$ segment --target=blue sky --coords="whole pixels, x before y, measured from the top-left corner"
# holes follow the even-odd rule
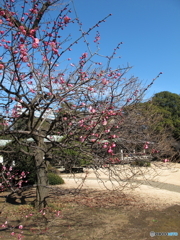
[[[104,17],[110,13],[112,13],[111,17],[97,29],[101,35],[100,45],[102,54],[107,55],[116,47],[117,43],[122,41],[124,43],[118,53],[122,57],[113,62],[114,66],[119,65],[123,67],[128,63],[133,67],[129,74],[139,77],[143,82],[143,84],[150,83],[152,79],[160,72],[164,72],[147,93],[146,98],[150,97],[154,94],[161,91],[169,91],[175,93],[180,94],[180,10],[180,0],[74,0],[75,7],[79,18],[83,23],[83,29],[86,30]],[[82,46],[82,51],[84,50]]]

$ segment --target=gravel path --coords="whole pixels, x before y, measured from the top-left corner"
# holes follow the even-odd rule
[[[180,164],[167,163],[162,165],[155,165],[148,169],[142,168],[140,170],[142,174],[143,169],[145,171],[143,175],[138,174],[132,180],[127,182],[126,178],[129,166],[123,167],[123,172],[127,171],[123,179],[117,181],[117,176],[113,176],[113,174],[109,174],[107,169],[101,169],[94,171],[91,169],[84,172],[86,173],[79,173],[74,175],[66,174],[61,175],[65,181],[65,187],[78,187],[103,190],[108,189],[116,189],[120,186],[124,186],[123,191],[130,194],[136,195],[144,200],[145,202],[150,203],[157,204],[157,202],[163,206],[171,205],[176,204],[180,205]],[[133,185],[137,187],[132,189]],[[85,177],[87,179],[84,181]]]

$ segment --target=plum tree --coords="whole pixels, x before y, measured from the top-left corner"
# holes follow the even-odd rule
[[[0,10],[0,49],[1,53],[0,72],[0,98],[1,116],[4,120],[4,127],[0,129],[0,135],[14,140],[23,153],[33,157],[35,161],[37,180],[37,193],[36,206],[41,209],[46,206],[48,197],[47,163],[45,157],[52,148],[65,149],[78,148],[87,155],[98,154],[97,149],[104,149],[111,157],[114,153],[115,144],[114,139],[121,135],[121,131],[113,132],[126,122],[126,117],[122,108],[139,102],[147,88],[141,88],[141,81],[136,77],[126,78],[126,73],[132,68],[128,66],[124,68],[118,66],[114,68],[112,64],[113,59],[122,42],[118,43],[111,55],[103,57],[103,65],[100,61],[99,48],[100,32],[96,33],[94,41],[90,44],[88,38],[89,33],[94,34],[95,29],[105,21],[111,14],[98,22],[87,30],[83,31],[81,21],[71,10],[71,4],[65,5],[62,0],[26,0],[20,1],[2,0]],[[81,44],[83,51],[77,54],[76,63],[71,61],[71,50],[76,48],[77,44]],[[79,36],[74,39],[67,34],[67,29],[76,26]],[[92,158],[92,164],[96,164],[97,158],[96,156]],[[97,46],[95,50],[90,49],[93,43]],[[125,138],[132,138],[129,131]],[[45,142],[52,143],[48,146]],[[103,143],[108,140],[108,144]]]

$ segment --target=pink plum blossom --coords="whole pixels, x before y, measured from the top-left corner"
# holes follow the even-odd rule
[[[108,153],[113,153],[113,152],[112,148],[109,148],[108,151]]]
[[[83,142],[85,141],[85,138],[82,136],[80,136],[80,141]]]
[[[38,44],[37,43],[33,43],[32,46],[34,48],[38,48]]]
[[[30,89],[30,92],[35,93],[35,90],[34,89]]]
[[[34,43],[39,44],[39,39],[38,38],[34,38]]]
[[[168,160],[170,159],[164,159],[163,162],[165,162],[165,163],[170,161]]]
[[[34,36],[34,35],[36,31],[35,29],[31,29],[30,31],[30,35]]]
[[[109,81],[107,81],[104,77],[102,80],[102,84],[107,85]]]
[[[148,144],[146,144],[142,147],[145,149],[148,149],[148,147],[149,149]]]
[[[19,229],[23,229],[23,225],[19,225]]]
[[[118,137],[114,134],[110,137],[114,138]]]
[[[67,16],[64,17],[64,22],[65,24],[70,23],[68,22],[72,19]]]
[[[105,119],[102,124],[105,126],[106,124],[107,126],[107,121]]]
[[[0,64],[0,70],[4,69],[4,65],[2,64]]]

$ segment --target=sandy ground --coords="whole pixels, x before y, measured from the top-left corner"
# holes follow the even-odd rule
[[[88,189],[109,190],[123,190],[124,193],[129,194],[142,199],[145,203],[150,204],[155,206],[158,202],[158,206],[165,207],[176,204],[180,205],[180,164],[170,163],[155,163],[149,168],[144,168],[130,167],[129,165],[119,166],[113,166],[113,167],[95,170],[91,169],[84,169],[84,173],[78,173],[73,175],[69,174],[63,174],[61,175],[65,182],[64,187],[72,188],[72,187]]]

